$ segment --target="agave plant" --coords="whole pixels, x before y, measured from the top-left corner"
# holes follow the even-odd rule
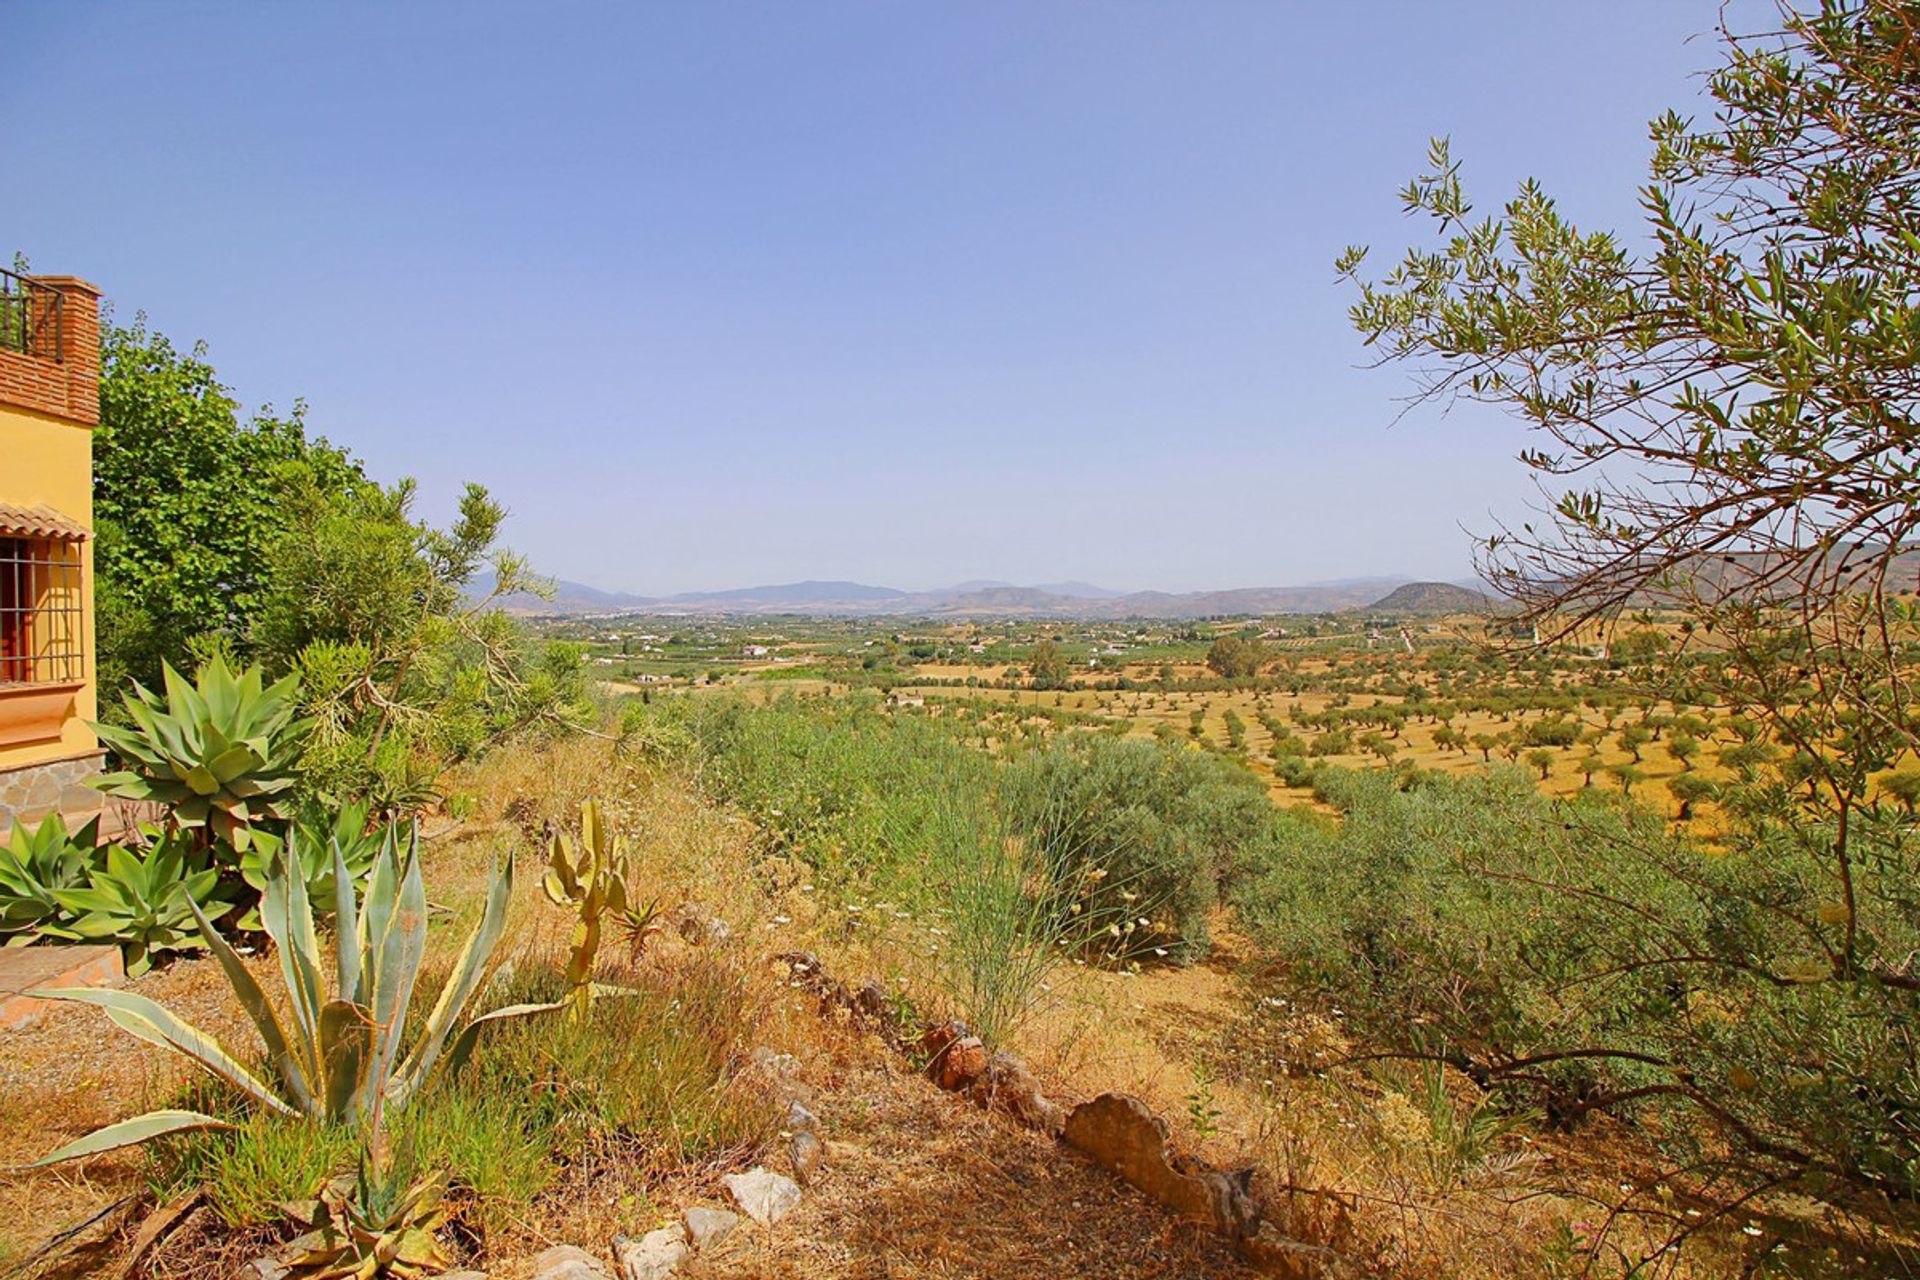
[[[253,665],[237,676],[217,654],[188,683],[170,664],[164,667],[165,700],[138,684],[123,700],[133,726],[95,725],[96,731],[132,768],[98,778],[93,785],[115,797],[160,803],[169,808],[173,822],[183,828],[206,829],[241,853],[247,850],[256,824],[283,818],[281,799],[293,782],[291,765],[306,722],[295,720],[298,680],[292,675],[264,688],[261,669]]]
[[[286,850],[305,882],[309,902],[319,911],[331,912],[335,898],[333,849],[338,849],[356,890],[366,885],[386,841],[381,828],[370,823],[371,804],[361,802],[344,806],[330,816],[305,811],[294,819],[289,842],[262,830],[254,831],[246,851],[240,857],[239,870],[244,883],[264,895],[271,863]],[[258,905],[239,921],[242,928],[257,929],[261,925]]]
[[[635,937],[642,936],[657,913],[653,905],[638,913],[628,906],[626,883],[630,861],[625,840],[604,817],[596,800],[589,798],[581,804],[581,836],[578,848],[567,831],[548,828],[548,867],[542,882],[545,893],[556,905],[573,907],[577,912],[566,975],[570,987],[571,1018],[584,1018],[596,992],[592,978],[604,920],[609,914]]]
[[[449,1219],[447,1175],[438,1173],[412,1179],[389,1172],[377,1172],[364,1157],[356,1173],[331,1180],[314,1200],[287,1205],[288,1212],[308,1230],[291,1242],[285,1264],[292,1275],[308,1280],[367,1280],[382,1276],[409,1278],[441,1274],[452,1262],[434,1234]]]
[[[157,952],[185,949],[197,945],[196,930],[205,908],[222,915],[233,903],[220,896],[218,871],[209,865],[206,854],[182,833],[142,829],[151,843],[143,849],[125,845],[108,846],[103,863],[91,869],[85,886],[50,891],[64,914],[37,926],[43,935],[75,941],[115,941],[121,945],[125,972],[132,977],[147,972]]]
[[[54,895],[55,891],[83,887],[98,861],[97,817],[70,833],[61,814],[57,810],[46,817],[35,830],[18,821],[13,824],[8,843],[0,848],[0,934],[9,946],[34,942],[41,926],[57,922],[65,910]]]
[[[437,1072],[457,1068],[488,1023],[563,1008],[565,1003],[509,1005],[456,1026],[482,984],[489,957],[504,929],[513,866],[510,857],[493,874],[482,918],[453,964],[451,974],[412,1046],[403,1053],[407,1017],[427,943],[427,905],[414,831],[403,856],[391,827],[364,894],[358,893],[340,852],[335,848],[334,994],[328,997],[322,973],[325,963],[303,877],[294,870],[298,849],[285,851],[271,866],[262,905],[262,924],[277,948],[291,1020],[284,1024],[258,983],[204,915],[195,910],[203,939],[220,963],[237,997],[259,1030],[277,1077],[278,1089],[259,1078],[217,1042],[150,998],[127,991],[81,988],[35,991],[36,996],[99,1006],[115,1024],[140,1039],[179,1052],[271,1112],[353,1124],[402,1109]],[[228,1127],[225,1121],[202,1113],[177,1111],[151,1114],[105,1127],[42,1158],[41,1164],[91,1155],[185,1129]]]

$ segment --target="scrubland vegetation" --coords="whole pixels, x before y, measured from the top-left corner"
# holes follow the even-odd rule
[[[885,1111],[902,1087],[878,1038],[829,1017],[765,961],[799,949],[834,972],[870,976],[900,1026],[961,1019],[992,1048],[1020,1051],[1064,1098],[1127,1088],[1176,1120],[1177,1146],[1244,1167],[1290,1237],[1330,1248],[1365,1273],[1414,1277],[1910,1274],[1920,1191],[1920,853],[1913,431],[1912,6],[1829,4],[1776,40],[1730,40],[1712,125],[1658,120],[1646,257],[1572,226],[1530,185],[1490,220],[1470,220],[1458,166],[1442,143],[1404,198],[1441,236],[1374,279],[1359,249],[1342,256],[1357,328],[1385,359],[1414,363],[1423,392],[1496,401],[1544,435],[1524,461],[1564,486],[1556,521],[1492,538],[1485,570],[1512,606],[1502,621],[1352,616],[1131,625],[594,619],[522,624],[487,606],[526,575],[494,546],[504,512],[476,488],[445,531],[412,520],[408,485],[380,486],[291,417],[241,421],[202,360],[137,327],[108,335],[100,488],[103,663],[127,690],[102,732],[122,767],[100,783],[141,821],[111,843],[51,820],[0,851],[0,927],[11,944],[116,941],[137,981],[9,1035],[0,1246],[22,1262],[39,1224],[119,1202],[197,1213],[193,1230],[116,1239],[152,1275],[214,1275],[275,1252],[300,1275],[430,1275],[461,1262],[515,1268],[542,1243],[636,1231],[774,1152],[789,1119],[760,1079],[789,1050],[813,1055],[853,1116]],[[949,1257],[886,1231],[921,1220],[961,1241],[972,1226],[932,1192],[868,1207],[878,1266]],[[771,1229],[737,1274],[852,1274],[797,1232],[782,1255]],[[885,1094],[848,1084],[877,1058]]]

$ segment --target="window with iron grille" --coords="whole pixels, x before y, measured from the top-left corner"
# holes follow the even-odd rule
[[[9,686],[72,683],[84,680],[82,560],[82,544],[73,541],[0,535],[0,689]]]

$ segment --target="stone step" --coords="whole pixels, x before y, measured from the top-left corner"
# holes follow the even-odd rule
[[[117,945],[74,944],[0,947],[0,1029],[26,1026],[55,1004],[24,994],[38,988],[77,986],[119,986],[125,981],[121,952]]]

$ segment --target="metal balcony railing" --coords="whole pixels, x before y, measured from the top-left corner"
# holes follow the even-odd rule
[[[60,360],[60,332],[63,296],[58,290],[11,271],[0,269],[0,349],[49,360]]]

